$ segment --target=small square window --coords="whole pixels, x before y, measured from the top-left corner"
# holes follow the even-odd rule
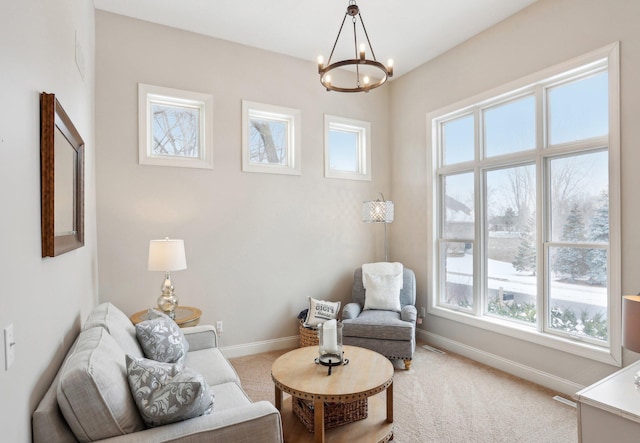
[[[301,145],[300,124],[301,114],[299,110],[246,101],[242,101],[243,118],[242,149],[243,171],[295,175],[301,175]]]
[[[371,180],[370,139],[370,123],[336,116],[325,115],[325,177],[358,180]]]
[[[156,86],[139,84],[139,163],[143,165],[174,166],[213,169],[212,134],[211,120],[213,99],[211,95]]]

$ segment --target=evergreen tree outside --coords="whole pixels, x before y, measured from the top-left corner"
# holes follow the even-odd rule
[[[513,227],[515,223],[515,217],[516,215],[514,211],[511,207],[510,207],[505,210],[504,219],[504,223],[505,227],[508,232],[511,232]]]
[[[559,247],[556,255],[553,268],[556,273],[568,276],[573,280],[583,277],[589,272],[588,255],[588,250],[583,248],[571,247]],[[561,240],[575,243],[586,241],[585,228],[582,211],[576,203],[571,209],[568,217],[562,231]]]
[[[517,271],[522,272],[531,272],[531,275],[536,275],[536,252],[534,228],[534,218],[530,217],[525,229],[520,234],[520,242],[517,254],[512,264]]]
[[[589,225],[589,240],[593,242],[603,242],[605,243],[609,241],[609,218],[608,193],[604,190],[600,197],[599,205]],[[607,254],[606,249],[591,249],[588,254],[589,272],[588,270],[589,283],[599,285],[606,284],[607,278]]]

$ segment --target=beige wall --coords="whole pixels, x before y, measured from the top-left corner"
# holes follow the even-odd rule
[[[413,211],[413,217],[396,217],[392,246],[395,258],[417,270],[418,305],[427,306],[427,268],[431,265],[427,248],[427,198],[429,178],[427,167],[426,117],[427,113],[617,41],[621,41],[621,127],[622,259],[622,288],[624,293],[637,293],[640,287],[640,278],[636,269],[640,260],[638,244],[640,240],[635,221],[639,216],[636,191],[640,184],[640,177],[636,172],[640,159],[640,127],[636,121],[639,110],[640,32],[638,25],[640,2],[633,0],[604,1],[600,0],[541,0],[526,9],[406,75],[392,82],[390,116],[392,131],[392,189],[398,210]],[[579,384],[588,384],[613,371],[613,367],[430,315],[422,327],[427,331],[478,351]],[[638,356],[625,354],[624,359],[627,364]]]
[[[185,239],[188,269],[172,274],[181,303],[203,309],[203,323],[224,322],[222,345],[226,347],[290,337],[297,334],[296,315],[307,306],[307,297],[349,301],[352,270],[361,263],[383,258],[382,226],[366,225],[361,220],[361,202],[376,198],[381,191],[389,198],[389,172],[388,87],[359,95],[327,93],[319,83],[314,60],[306,61],[99,11],[96,15],[96,103],[97,181],[100,301],[111,301],[129,314],[155,305],[163,274],[146,270],[149,240],[167,236]],[[137,82],[212,94],[214,102],[214,170],[138,165]],[[242,99],[302,110],[302,176],[292,176],[241,172],[241,105]],[[323,117],[325,113],[372,122],[372,182],[323,178]]]
[[[31,442],[31,414],[57,370],[62,358],[97,299],[98,280],[97,276],[94,153],[94,11],[92,2],[76,0],[25,0],[17,2],[2,2],[0,9],[0,170],[1,193],[0,253],[0,337],[4,337],[1,329],[13,323],[15,335],[15,364],[5,372],[4,345],[0,345],[0,440],[8,442]],[[85,216],[85,246],[55,258],[41,259],[40,222],[40,189],[39,92],[55,93],[86,143],[85,184],[86,199]],[[81,77],[75,63],[75,43],[77,31],[85,62],[85,79]]]

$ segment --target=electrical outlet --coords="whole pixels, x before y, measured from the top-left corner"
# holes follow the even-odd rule
[[[223,322],[221,321],[217,321],[216,324],[216,331],[218,335],[222,335],[223,331]]]
[[[426,311],[425,307],[421,307],[420,310],[420,317],[422,318],[426,317]]]
[[[15,346],[14,333],[12,324],[4,328],[5,353],[5,369],[8,370],[13,363],[15,358],[14,350]]]

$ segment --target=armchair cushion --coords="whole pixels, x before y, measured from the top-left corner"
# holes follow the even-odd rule
[[[146,425],[152,427],[172,423],[207,414],[212,411],[214,403],[214,395],[210,390],[203,376],[190,369],[171,364],[159,362],[142,358],[138,359],[127,355],[126,360],[128,381],[137,406]]]
[[[414,340],[415,328],[413,323],[401,320],[400,313],[391,311],[373,310],[368,310],[360,312],[360,315],[344,324],[343,333],[343,337],[351,337],[370,338],[384,340],[400,340],[409,341]]]

